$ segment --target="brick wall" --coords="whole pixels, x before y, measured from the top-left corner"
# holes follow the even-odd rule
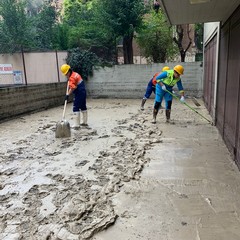
[[[18,86],[12,87],[0,88],[1,101],[0,102],[0,121],[7,120],[13,117],[18,116],[22,114],[27,114],[35,111],[39,111],[53,107],[58,106],[64,103],[64,97],[66,90],[66,83],[52,83],[48,84],[43,84],[28,86]]]

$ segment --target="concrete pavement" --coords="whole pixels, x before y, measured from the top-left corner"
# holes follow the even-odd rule
[[[141,175],[140,181],[133,181],[125,184],[122,190],[113,200],[119,218],[113,226],[95,236],[94,240],[183,240],[240,240],[240,173],[232,159],[215,126],[211,126],[208,122],[191,113],[182,105],[176,102],[173,107],[172,116],[174,124],[164,124],[164,113],[159,115],[157,124],[162,133],[161,143],[157,143],[145,155],[151,159],[149,163],[144,169]],[[198,110],[210,119],[202,102],[200,100],[201,106]],[[148,107],[143,114],[151,113]]]

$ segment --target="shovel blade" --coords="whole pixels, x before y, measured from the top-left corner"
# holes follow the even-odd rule
[[[69,122],[66,120],[64,120],[62,121],[58,123],[57,122],[55,136],[57,138],[64,138],[71,137],[71,131]]]

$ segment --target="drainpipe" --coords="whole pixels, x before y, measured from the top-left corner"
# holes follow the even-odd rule
[[[217,95],[218,79],[218,74],[219,58],[219,49],[220,43],[219,45],[220,41],[220,28],[221,24],[219,21],[217,28],[217,34],[216,51],[216,58],[215,75],[215,80],[214,97],[214,102],[213,117],[213,121],[215,125],[216,123],[216,116],[217,100]]]

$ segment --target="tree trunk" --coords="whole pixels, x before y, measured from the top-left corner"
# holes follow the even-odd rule
[[[152,59],[154,63],[162,63],[166,61],[166,49],[155,49],[155,50],[152,54]],[[161,34],[158,32],[156,32],[155,35],[156,40],[155,41],[156,46],[160,45],[159,44],[160,38],[161,38]]]
[[[187,33],[187,34],[189,41],[188,45],[184,51],[183,44],[184,29],[183,26],[185,25],[177,25],[176,30],[178,37],[179,38],[174,37],[173,39],[176,44],[177,44],[180,54],[181,58],[181,62],[185,62],[185,60],[186,54],[192,43],[192,40],[190,36],[191,28],[190,30],[189,24],[186,25],[187,31],[186,29]]]
[[[124,60],[124,64],[133,64],[133,48],[132,44],[133,38],[133,34],[129,35],[131,36],[127,35],[129,36],[124,36],[123,39],[123,50]]]
[[[181,62],[185,62],[185,58],[186,54],[185,51],[181,50],[183,51],[180,51],[181,58]]]

